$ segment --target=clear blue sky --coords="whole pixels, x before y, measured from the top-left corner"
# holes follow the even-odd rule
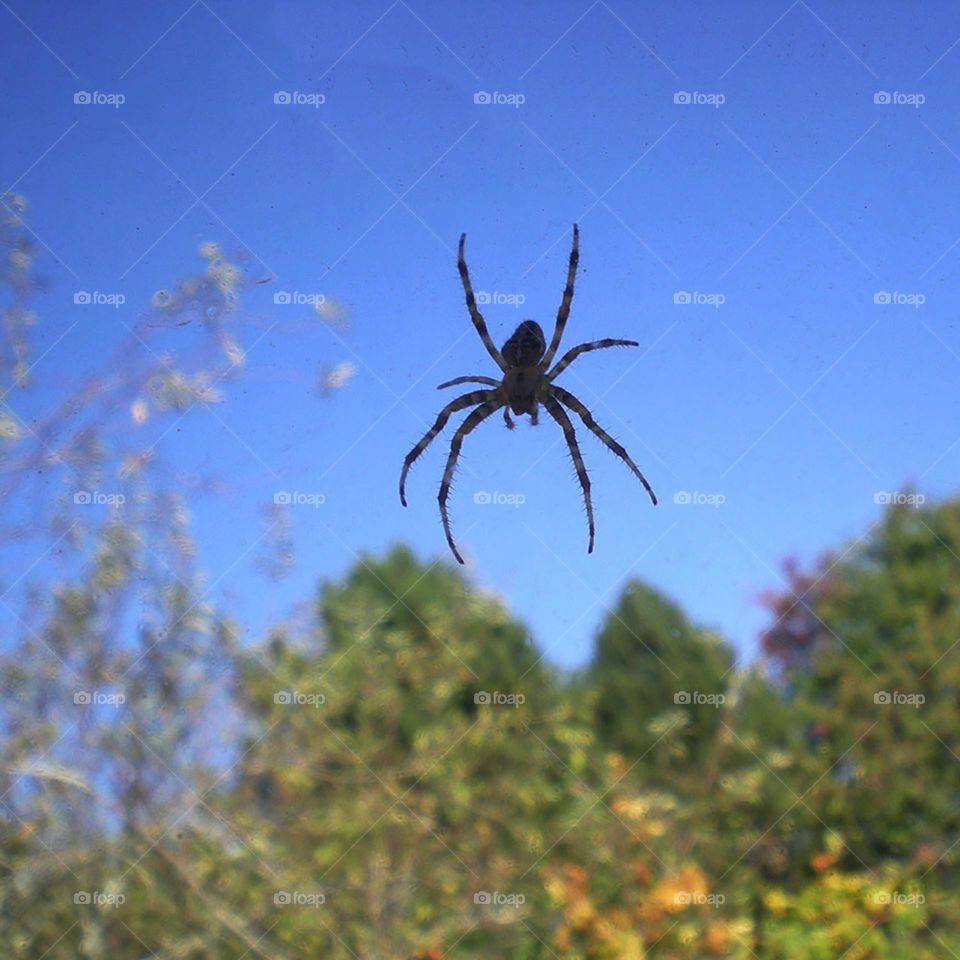
[[[960,248],[960,10],[934,3],[770,4],[500,3],[219,3],[11,3],[0,8],[0,72],[5,93],[0,189],[26,194],[49,288],[39,301],[38,352],[56,343],[34,372],[38,398],[47,407],[126,334],[113,308],[73,306],[75,289],[123,292],[130,323],[156,290],[199,268],[198,243],[244,244],[273,282],[245,299],[248,371],[213,417],[200,409],[161,442],[159,454],[183,466],[224,476],[237,493],[198,504],[194,521],[215,596],[235,596],[252,631],[311,595],[318,578],[341,575],[361,552],[380,553],[399,540],[450,563],[435,504],[449,433],[414,466],[404,511],[396,493],[399,465],[449,395],[434,388],[443,379],[495,370],[469,323],[455,268],[456,240],[466,230],[475,289],[525,298],[484,310],[498,344],[528,316],[550,329],[562,289],[572,221],[581,225],[581,271],[564,346],[605,336],[637,339],[643,347],[584,356],[561,379],[630,450],[661,498],[655,509],[628,470],[581,428],[581,444],[594,484],[598,541],[588,557],[581,496],[558,430],[546,417],[510,432],[494,417],[469,438],[451,505],[454,528],[474,582],[503,596],[555,662],[573,666],[588,657],[594,631],[628,577],[640,577],[676,598],[695,620],[721,630],[749,658],[766,617],[755,595],[778,584],[782,558],[805,559],[866,531],[881,513],[874,494],[915,484],[929,497],[954,495],[960,473],[960,339],[955,288]],[[323,507],[294,509],[297,566],[279,587],[265,585],[253,569],[262,506],[280,489],[324,493]],[[350,330],[294,323],[296,309],[272,303],[276,290],[318,292],[349,305]],[[325,399],[312,390],[319,366],[355,363],[351,383]],[[522,507],[475,505],[480,490],[523,494]],[[73,103],[76,91],[124,95],[123,106]],[[721,506],[676,504],[679,490],[723,495]],[[323,105],[273,103],[276,91],[323,94]],[[723,304],[676,304],[678,291],[722,295]],[[874,303],[881,291],[923,296],[923,305]],[[478,91],[495,92],[514,102],[474,103]]]

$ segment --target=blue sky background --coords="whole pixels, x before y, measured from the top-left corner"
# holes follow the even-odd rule
[[[451,430],[414,466],[404,511],[395,489],[403,457],[451,395],[434,389],[442,379],[495,371],[470,324],[455,268],[456,241],[464,230],[475,290],[523,296],[525,303],[484,308],[498,345],[528,316],[550,330],[562,290],[573,220],[581,226],[581,269],[564,347],[606,336],[637,339],[643,347],[586,355],[561,379],[629,449],[660,497],[655,509],[628,470],[581,428],[597,516],[596,552],[588,557],[580,493],[558,429],[546,418],[510,432],[494,417],[468,439],[451,505],[454,530],[474,583],[501,594],[554,662],[572,667],[588,657],[594,632],[629,577],[639,577],[676,598],[695,620],[722,631],[748,659],[767,616],[755,598],[779,584],[783,557],[807,560],[864,532],[882,513],[875,494],[915,486],[930,498],[955,495],[960,471],[960,336],[955,289],[960,251],[960,10],[933,3],[775,4],[482,3],[198,3],[3,4],[0,61],[5,107],[0,189],[25,194],[48,288],[39,300],[33,393],[8,399],[19,416],[50,407],[119,343],[155,291],[202,267],[196,249],[204,240],[251,251],[251,275],[275,278],[246,296],[236,338],[250,347],[246,372],[214,414],[198,409],[160,443],[159,455],[189,470],[223,476],[233,493],[197,501],[194,522],[214,596],[231,597],[251,637],[367,552],[376,554],[403,540],[424,556],[451,563],[437,513],[436,495]],[[324,506],[293,509],[297,565],[280,585],[268,584],[254,569],[263,507],[279,489],[325,494]],[[349,330],[310,321],[308,309],[272,302],[278,290],[319,293],[348,305]],[[347,386],[324,398],[314,390],[318,369],[347,361],[358,370]],[[74,306],[77,289],[124,293],[125,308]],[[477,491],[523,494],[520,508],[474,504]],[[74,104],[77,90],[123,94],[123,106]],[[274,104],[279,90],[324,95],[322,106]],[[675,504],[680,490],[723,495],[722,506]],[[723,305],[674,303],[679,290],[722,295]],[[474,103],[478,90],[523,97],[522,105]],[[723,103],[674,103],[679,91],[700,94]],[[919,299],[923,304],[874,302],[883,291]]]

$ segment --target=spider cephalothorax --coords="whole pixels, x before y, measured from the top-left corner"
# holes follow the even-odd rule
[[[502,407],[506,426],[513,428],[510,411],[517,415],[528,414],[535,425],[541,403],[563,431],[583,493],[587,514],[589,536],[588,553],[592,552],[594,543],[594,521],[589,481],[571,421],[564,407],[576,413],[587,428],[630,468],[646,489],[655,506],[657,499],[647,480],[620,444],[615,441],[597,424],[589,410],[577,397],[553,383],[554,379],[583,353],[614,346],[639,346],[635,341],[606,339],[571,347],[551,369],[569,314],[579,256],[579,228],[575,223],[567,279],[552,338],[548,348],[541,327],[533,320],[523,321],[498,352],[477,306],[464,256],[465,234],[460,236],[458,267],[472,321],[487,350],[502,372],[501,380],[483,376],[463,376],[439,385],[438,389],[465,383],[481,383],[492,389],[470,391],[446,405],[431,428],[405,458],[400,480],[401,503],[406,507],[405,482],[409,469],[455,412],[475,406],[454,434],[439,493],[440,513],[448,544],[458,562],[463,563],[452,536],[447,509],[451,480],[464,438],[485,419]]]

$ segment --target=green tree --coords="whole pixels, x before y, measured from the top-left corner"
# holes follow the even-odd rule
[[[940,900],[957,894],[957,836],[960,831],[960,704],[960,502],[952,501],[924,508],[902,505],[889,508],[870,536],[837,557],[825,557],[810,574],[792,570],[789,589],[770,599],[776,619],[762,638],[769,657],[783,678],[808,744],[804,800],[821,825],[822,851],[815,861],[823,869],[837,867],[876,875],[890,867],[901,886],[917,881],[927,899],[929,928],[947,930],[945,942],[957,949],[956,921]]]
[[[626,586],[617,604],[604,621],[586,677],[595,697],[595,724],[601,742],[651,771],[695,767],[704,763],[714,745],[733,662],[732,651],[724,641],[692,625],[680,609],[656,590],[635,580]]]
[[[225,681],[229,679],[233,631],[222,614],[205,598],[186,501],[154,452],[156,441],[179,418],[217,398],[216,384],[228,382],[241,365],[242,353],[231,334],[243,272],[210,243],[200,248],[204,268],[156,297],[97,369],[44,408],[31,393],[33,299],[40,290],[29,231],[21,220],[26,201],[6,195],[0,204],[0,284],[4,284],[4,340],[0,347],[0,558],[9,574],[2,585],[5,647],[0,665],[2,744],[0,748],[0,925],[3,955],[59,957],[140,955],[135,938],[121,921],[131,919],[153,881],[147,877],[153,861],[143,835],[148,825],[176,821],[210,787],[216,755],[215,738],[228,722]],[[165,331],[195,320],[175,359],[160,347]],[[94,894],[126,897],[126,913],[97,905]]]
[[[474,591],[449,566],[420,563],[403,547],[380,560],[364,557],[342,584],[327,584],[321,593],[319,625],[311,637],[276,634],[263,653],[249,660],[244,680],[251,712],[258,719],[246,748],[239,788],[227,816],[270,851],[269,869],[251,857],[231,884],[272,939],[327,956],[404,957],[456,949],[456,956],[541,956],[538,937],[550,938],[550,917],[538,866],[583,813],[592,758],[590,731],[575,722],[560,687],[543,666],[526,633],[497,600]],[[318,912],[272,902],[276,892],[310,892],[325,899]]]

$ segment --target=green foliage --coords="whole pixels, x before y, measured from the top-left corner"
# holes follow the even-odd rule
[[[703,764],[710,752],[720,724],[733,658],[730,648],[721,640],[693,626],[676,605],[645,584],[630,582],[600,631],[588,678],[596,696],[596,727],[603,742],[651,771],[677,769]]]
[[[960,680],[960,503],[953,502],[926,509],[898,507],[889,510],[870,538],[837,562],[825,561],[816,572],[817,589],[804,601],[808,630],[783,633],[782,622],[774,625],[764,638],[787,676],[794,703],[806,727],[812,755],[809,771],[819,777],[811,801],[823,818],[846,838],[849,866],[880,857],[913,858],[933,852],[944,870],[956,859],[946,838],[960,832],[960,797],[957,790],[957,761],[960,751],[957,699]],[[817,651],[805,666],[792,652],[799,648]]]
[[[574,826],[578,792],[568,790],[571,773],[584,774],[590,762],[591,733],[574,723],[521,627],[496,600],[472,592],[450,568],[419,564],[407,549],[398,548],[380,562],[365,557],[342,585],[326,585],[320,603],[322,644],[274,637],[269,676],[252,659],[246,673],[259,723],[244,757],[241,787],[232,813],[283,857],[282,889],[323,895],[325,924],[318,928],[313,913],[294,907],[281,913],[280,938],[335,957],[376,955],[379,943],[392,942],[397,957],[456,940],[463,955],[520,954],[527,937],[518,918],[537,925],[544,901],[541,887],[526,868],[547,850],[549,839]],[[474,902],[484,891],[526,900],[522,908]],[[274,894],[251,861],[246,882],[262,888],[264,906]]]
[[[159,957],[487,957],[638,960],[649,955],[677,958],[932,958],[959,943],[949,835],[924,817],[929,809],[915,793],[913,828],[926,840],[906,855],[865,843],[853,826],[869,819],[842,799],[858,786],[837,773],[808,724],[811,708],[835,710],[822,695],[838,666],[828,648],[790,672],[789,696],[758,667],[731,673],[729,651],[690,626],[675,607],[632,583],[605,627],[592,670],[571,685],[552,674],[501,602],[472,588],[449,566],[423,563],[400,546],[381,559],[364,557],[343,581],[322,587],[314,626],[277,628],[259,649],[238,649],[227,628],[210,633],[236,678],[233,699],[242,737],[231,776],[172,807],[141,795],[121,832],[93,829],[69,839],[48,819],[7,821],[0,836],[4,946],[10,956],[143,956],[144,943]],[[602,743],[617,729],[595,723],[597,702],[610,694],[613,664],[631,648],[648,671],[668,669],[636,643],[639,631],[693,690],[723,677],[726,701],[713,711],[702,742],[650,765]],[[47,809],[100,794],[100,784],[74,769],[33,767],[33,782]],[[101,601],[79,586],[59,593],[64,635],[102,637]],[[124,751],[141,787],[148,783],[151,753],[107,726],[92,746],[108,759]],[[111,534],[91,554],[96,569],[124,571],[136,557],[127,538]],[[181,680],[171,676],[152,693],[142,690],[148,716],[190,702]],[[885,566],[854,564],[834,594],[853,606]],[[892,795],[873,791],[869,821],[898,825]],[[885,748],[895,754],[902,729],[876,724],[892,738]],[[73,902],[78,890],[98,893],[96,908]],[[141,743],[160,744],[167,731],[159,725]],[[206,774],[181,767],[183,777],[199,786]],[[657,697],[648,672],[635,685]],[[863,720],[848,717],[851,736]],[[17,682],[29,685],[23,662]],[[164,753],[176,759],[179,740]]]

